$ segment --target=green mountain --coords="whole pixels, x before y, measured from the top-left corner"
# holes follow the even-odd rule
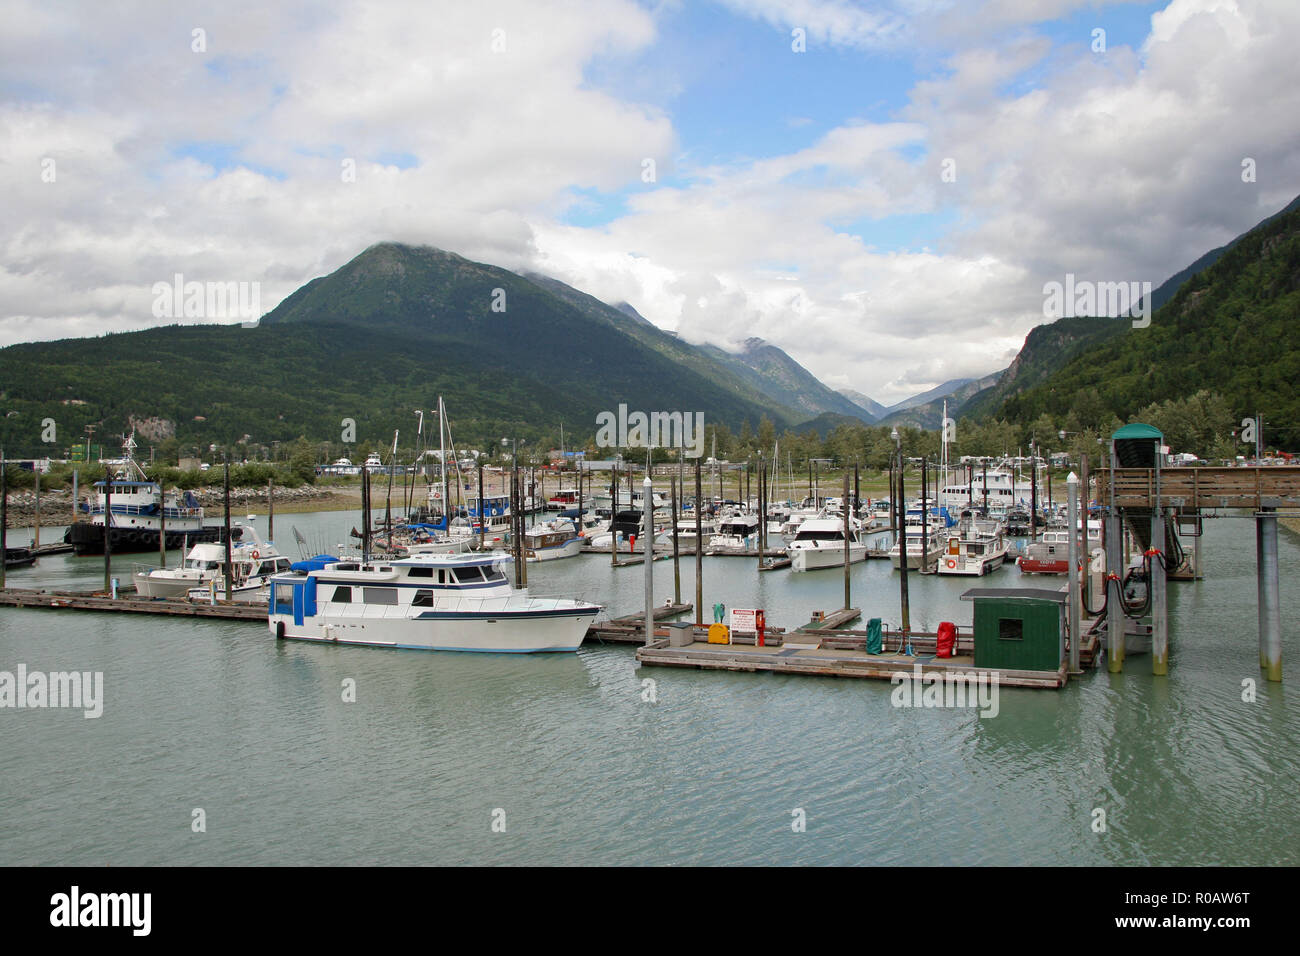
[[[884,425],[899,425],[929,430],[941,428],[945,402],[946,400],[948,417],[955,419],[963,413],[968,401],[974,396],[996,385],[1005,372],[1000,372],[978,379],[964,379],[946,383],[914,399],[910,399],[894,407],[878,423]],[[937,393],[937,397],[926,399],[926,395],[933,395]]]
[[[0,350],[0,396],[4,411],[2,440],[27,454],[59,452],[95,423],[97,436],[114,436],[127,428],[128,419],[156,418],[173,425],[182,449],[248,440],[263,445],[304,436],[315,442],[339,442],[345,418],[356,421],[356,441],[386,445],[400,428],[404,446],[416,428],[415,408],[427,409],[444,394],[458,444],[495,442],[503,435],[551,441],[563,422],[566,434],[581,440],[594,435],[596,413],[626,403],[631,410],[704,411],[706,422],[756,426],[765,415],[780,429],[808,416],[773,401],[712,357],[645,322],[554,280],[520,275],[436,249],[385,243],[373,246],[333,273],[310,281],[250,328],[225,325],[176,326],[93,338],[22,344]],[[54,418],[59,437],[53,446],[41,444],[42,420]]]
[[[1201,256],[1189,266],[1172,276],[1152,292],[1152,311],[1157,310],[1170,300],[1181,286],[1188,280],[1218,261],[1226,251],[1234,247],[1248,232],[1237,237],[1225,245],[1212,250]],[[1300,195],[1279,212],[1263,220],[1252,228],[1258,228],[1300,208]]]
[[[745,341],[739,352],[729,352],[712,345],[700,345],[698,349],[774,402],[802,413],[805,419],[829,412],[871,423],[870,413],[839,393],[830,389],[781,349],[766,342],[760,338],[754,337]]]
[[[1086,354],[1098,344],[1121,334],[1131,321],[1104,317],[1067,317],[1032,329],[1012,364],[996,378],[996,382],[983,388],[964,402],[959,411],[964,418],[984,419],[1001,412],[1008,399],[1038,385],[1076,356]]]
[[[851,389],[838,389],[839,393],[867,412],[871,416],[870,421],[876,421],[888,413],[888,408],[875,401],[868,396],[858,391]]]
[[[1133,329],[1128,321],[1097,319],[1117,327],[1082,350],[1074,349],[1068,361],[1035,384],[1005,399],[998,412],[1014,422],[1027,423],[1044,414],[1058,418],[1070,413],[1083,422],[1105,422],[1112,414],[1123,420],[1154,404],[1186,401],[1200,393],[1222,396],[1232,418],[1217,425],[1222,431],[1259,410],[1264,415],[1269,443],[1291,448],[1300,443],[1300,337],[1295,333],[1300,320],[1300,206],[1294,203],[1283,214],[1269,219],[1232,243],[1212,265],[1188,279],[1162,308],[1154,313],[1149,328]]]

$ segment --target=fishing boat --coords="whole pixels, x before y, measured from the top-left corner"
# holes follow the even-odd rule
[[[549,509],[562,511],[568,509],[576,507],[579,500],[579,493],[577,488],[563,488],[563,487],[548,499],[547,505]]]
[[[191,600],[198,601],[214,599],[239,603],[262,603],[269,599],[269,582],[274,575],[290,571],[292,562],[269,542],[262,541],[255,528],[244,527],[245,538],[241,539],[241,546],[231,552],[233,574],[226,572],[224,544],[201,544],[192,550],[203,577],[199,584],[190,586],[184,593]],[[185,579],[178,574],[192,573],[193,568],[184,568],[173,571],[156,571],[150,573],[147,586],[151,593],[140,592],[140,577],[136,577],[137,590],[142,596],[165,597],[178,596],[173,592]]]
[[[620,510],[614,517],[605,530],[597,532],[586,537],[586,546],[589,550],[608,551],[616,547],[620,551],[638,551],[638,542],[643,541],[645,522],[643,512],[631,510]]]
[[[583,547],[583,539],[574,523],[568,519],[558,518],[535,524],[524,532],[523,543],[526,561],[539,562],[571,557],[578,555]]]
[[[530,597],[525,589],[513,590],[503,569],[510,555],[500,551],[471,555],[423,555],[386,562],[339,562],[302,574],[275,576],[268,608],[268,629],[278,638],[398,648],[513,653],[576,651],[602,607],[576,600]]]
[[[845,554],[845,522],[843,517],[815,517],[802,520],[794,539],[786,550],[792,560],[791,569],[796,572],[802,572],[843,565]],[[850,562],[865,561],[867,552],[866,545],[858,540],[858,523],[850,518],[848,551]]]
[[[758,515],[751,512],[739,512],[723,518],[718,525],[718,531],[708,539],[707,550],[722,553],[743,553],[756,548],[760,521]]]
[[[679,552],[684,553],[693,553],[697,552],[696,521],[693,514],[679,518],[677,526]],[[707,543],[719,532],[719,521],[707,513],[701,513],[699,519],[700,539]]]
[[[87,519],[74,522],[64,534],[64,543],[71,544],[76,555],[100,555],[104,553],[105,528],[112,553],[135,553],[158,550],[160,532],[165,523],[165,548],[182,548],[186,542],[221,541],[224,533],[221,525],[204,525],[204,513],[191,491],[164,493],[159,483],[149,480],[131,454],[136,446],[132,436],[123,441],[124,458],[106,463],[109,478],[94,483],[95,494],[91,502],[80,502],[79,510]]]
[[[1022,573],[1043,574],[1066,574],[1069,570],[1069,532],[1065,530],[1049,530],[1043,534],[1041,539],[1028,545],[1023,555],[1018,558],[1016,563]],[[1087,523],[1087,546],[1080,549],[1080,557],[1101,544],[1102,522],[1090,519]],[[1076,524],[1076,533],[1081,529]]]
[[[133,581],[138,595],[149,598],[185,598],[192,589],[207,587],[210,582],[223,574],[226,558],[224,542],[199,542],[190,549],[179,567],[167,569],[138,569],[133,574]],[[236,580],[268,575],[288,568],[289,564],[272,545],[262,540],[254,526],[235,523],[232,527],[232,539],[238,529],[238,544],[232,543],[231,558],[236,566]]]
[[[1002,565],[1006,559],[1008,544],[1002,533],[1000,523],[994,520],[969,517],[959,523],[957,532],[948,534],[946,550],[939,558],[937,570],[940,575],[956,575],[979,576],[992,572]]]

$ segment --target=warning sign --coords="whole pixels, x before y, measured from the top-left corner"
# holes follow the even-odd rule
[[[757,633],[757,609],[742,609],[732,608],[730,612],[730,626],[732,631],[744,633]]]

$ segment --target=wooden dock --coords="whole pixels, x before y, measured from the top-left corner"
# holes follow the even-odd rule
[[[816,631],[833,630],[859,618],[861,613],[859,608],[847,608],[825,613],[820,617],[815,616],[798,630],[805,631]]]
[[[1158,496],[1156,470],[1144,468],[1117,468],[1112,475],[1109,469],[1101,468],[1094,472],[1097,481],[1096,500],[1110,502],[1113,489],[1115,505],[1122,508],[1152,507],[1157,503],[1185,511],[1222,508],[1252,508],[1300,506],[1300,466],[1275,466],[1209,467],[1167,467],[1159,469]]]
[[[636,660],[644,665],[755,673],[762,672],[795,675],[892,680],[901,673],[910,679],[916,666],[925,675],[960,677],[988,677],[995,672],[974,667],[973,653],[959,653],[955,658],[937,660],[914,645],[915,655],[891,652],[870,656],[861,650],[829,646],[823,641],[816,645],[789,642],[777,647],[760,647],[748,645],[713,645],[697,641],[689,646],[672,647],[666,639],[659,639],[636,650]],[[996,671],[999,686],[1058,689],[1065,685],[1068,675],[1064,663],[1056,672],[1003,670]]]
[[[50,555],[73,553],[74,549],[73,545],[69,543],[57,542],[42,545],[28,549],[36,556],[39,557]]]
[[[585,640],[601,643],[644,643],[644,613],[634,613],[620,617],[594,621],[588,630]],[[652,612],[655,623],[688,613],[694,609],[694,604],[688,603],[668,604],[655,607]]]
[[[247,604],[231,602],[203,603],[183,600],[152,599],[136,597],[119,597],[115,599],[100,592],[59,591],[6,588],[0,590],[0,606],[157,614],[267,622],[267,608],[262,604]]]

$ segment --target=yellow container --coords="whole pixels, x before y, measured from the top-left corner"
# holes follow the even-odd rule
[[[729,630],[727,626],[720,623],[714,623],[709,627],[707,641],[711,644],[730,644],[730,639]]]

